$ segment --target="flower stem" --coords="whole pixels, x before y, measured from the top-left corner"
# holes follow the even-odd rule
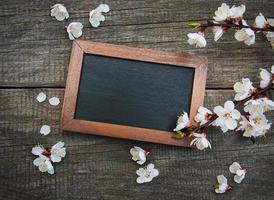
[[[243,25],[242,23],[236,24],[232,22],[218,22],[218,24],[213,22],[214,21],[209,20],[208,19],[207,24],[202,24],[198,27],[204,29],[205,29],[209,27],[220,26],[218,27],[231,28],[238,28],[240,29],[245,28],[249,28],[256,32],[257,31],[274,32],[274,27],[268,24],[265,26],[267,27],[261,28],[253,26]]]

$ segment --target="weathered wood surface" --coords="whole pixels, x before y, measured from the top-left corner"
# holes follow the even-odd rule
[[[214,149],[210,151],[200,151],[177,147],[101,137],[71,133],[62,133],[59,128],[61,106],[53,107],[46,103],[38,104],[34,98],[38,92],[43,91],[49,96],[57,95],[63,97],[64,89],[0,89],[1,112],[0,153],[1,158],[0,173],[0,198],[5,199],[106,199],[233,199],[270,199],[274,194],[273,190],[274,162],[274,137],[269,133],[266,139],[262,138],[254,145],[248,140],[241,137],[241,133],[233,133],[229,135],[224,135],[217,129],[211,128],[209,137]],[[65,141],[67,149],[67,155],[63,162],[56,165],[56,175],[41,174],[32,163],[34,157],[30,152],[33,145],[39,142],[45,145],[50,145],[59,140]],[[139,167],[130,159],[129,150],[134,144],[149,149],[151,153],[148,158],[148,162],[153,162],[160,171],[160,175],[151,184],[139,185],[135,182],[136,176],[135,171]],[[207,90],[205,105],[211,107],[221,104],[227,99],[231,98],[234,93],[230,90]],[[240,161],[249,171],[243,184],[237,185],[231,181],[233,176],[228,173],[228,166],[234,161]],[[213,190],[217,174],[226,174],[234,187],[233,191],[223,195],[216,195]],[[39,128],[44,123],[49,124],[54,128],[51,134],[45,137],[39,134]],[[273,122],[274,115],[269,116]],[[272,91],[270,96],[274,97],[274,93]]]
[[[191,31],[187,26],[190,21],[202,21],[212,16],[221,1],[184,1],[180,0],[138,1],[106,1],[113,10],[106,15],[106,21],[97,29],[91,28],[88,23],[88,11],[98,5],[102,1],[63,1],[70,12],[69,21],[59,22],[49,16],[49,6],[57,2],[53,1],[27,0],[29,1],[16,0],[12,1],[0,0],[0,88],[0,148],[0,199],[131,199],[249,199],[268,200],[273,198],[274,172],[274,145],[273,128],[265,138],[261,138],[256,145],[241,137],[239,132],[224,136],[218,129],[211,128],[209,137],[213,146],[212,151],[198,151],[170,146],[70,133],[64,133],[59,129],[61,106],[53,107],[46,103],[40,104],[36,102],[35,97],[40,91],[46,92],[48,96],[59,96],[62,100],[71,45],[64,28],[69,22],[80,21],[85,25],[83,39],[170,51],[187,52],[208,56],[209,68],[205,104],[211,108],[232,97],[233,93],[230,89],[234,82],[245,76],[258,80],[258,67],[271,66],[274,62],[273,51],[264,37],[258,37],[255,45],[249,47],[235,41],[232,34],[228,34],[217,43],[213,43],[209,37],[207,49],[195,49],[186,43],[186,34]],[[62,163],[56,164],[56,175],[41,174],[32,164],[34,157],[30,152],[33,145],[40,143],[46,146],[54,143],[62,139],[67,147],[67,155]],[[129,150],[134,144],[149,149],[151,153],[148,158],[160,171],[160,175],[151,184],[137,185],[135,172],[138,166],[130,160]],[[233,1],[234,5],[242,3],[247,5],[247,18],[252,19],[260,12],[273,18],[274,1],[250,0],[248,1]],[[249,172],[243,184],[237,185],[232,181],[233,177],[228,171],[228,166],[234,161],[238,161],[248,168]],[[233,191],[223,195],[216,195],[213,190],[217,174],[225,174],[234,187]],[[52,125],[52,133],[44,138],[39,133],[39,127],[44,124]],[[269,114],[269,120],[274,123],[274,114]],[[232,0],[226,2],[232,4]]]
[[[254,79],[257,75],[256,69],[262,66],[268,66],[274,62],[273,50],[263,36],[257,37],[257,43],[250,47],[235,41],[233,34],[227,34],[217,43],[213,43],[209,33],[208,48],[197,50],[187,44],[187,33],[192,30],[187,25],[194,20],[202,21],[212,17],[216,8],[220,5],[220,1],[189,1],[176,0],[152,1],[108,1],[112,11],[106,14],[106,21],[97,29],[90,27],[88,20],[88,11],[98,5],[100,1],[63,1],[71,14],[69,20],[60,22],[49,16],[49,7],[54,4],[54,1],[31,0],[27,1],[17,0],[13,1],[1,0],[0,7],[0,52],[1,68],[0,87],[34,87],[45,86],[64,87],[71,45],[64,27],[73,21],[80,21],[85,25],[82,39],[86,39],[147,48],[151,48],[179,52],[183,51],[207,56],[209,60],[209,69],[207,87],[228,88],[244,74]],[[247,7],[246,18],[253,19],[260,12],[269,17],[274,17],[274,1],[258,0],[248,1],[232,1],[236,4],[245,3]]]

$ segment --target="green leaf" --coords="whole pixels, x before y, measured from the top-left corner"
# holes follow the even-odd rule
[[[199,28],[201,24],[196,22],[192,22],[194,23],[190,23],[189,26],[194,29],[195,29]]]
[[[176,131],[175,135],[173,136],[177,139],[182,139],[185,135],[186,134],[180,131]]]

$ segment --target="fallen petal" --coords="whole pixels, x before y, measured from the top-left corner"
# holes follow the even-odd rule
[[[45,101],[46,99],[46,94],[42,92],[40,92],[37,96],[36,98],[39,103],[40,101],[40,103]]]
[[[49,103],[54,106],[55,106],[59,105],[60,101],[59,98],[55,97],[53,97],[49,99]]]
[[[50,126],[46,125],[43,125],[40,130],[40,133],[43,135],[48,135],[51,131]]]

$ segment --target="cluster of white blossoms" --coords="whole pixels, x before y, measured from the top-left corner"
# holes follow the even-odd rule
[[[186,36],[188,36],[188,43],[197,47],[205,47],[207,43],[205,39],[205,29],[211,26],[214,37],[214,41],[217,42],[228,29],[233,29],[235,32],[234,36],[237,41],[243,42],[247,45],[251,45],[255,43],[255,34],[258,32],[262,32],[269,37],[274,37],[274,21],[270,19],[266,19],[261,13],[256,17],[253,25],[251,26],[248,25],[243,16],[246,10],[245,5],[229,7],[226,3],[222,3],[221,7],[220,7],[215,11],[215,15],[212,20],[209,20],[207,24],[194,23],[190,24],[192,28],[199,29],[198,33],[190,33]]]
[[[159,171],[158,170],[154,168],[154,164],[149,163],[145,168],[139,168],[136,172],[136,173],[138,176],[136,180],[137,183],[141,184],[145,183],[150,182],[156,177],[159,175]],[[129,150],[132,157],[132,160],[136,162],[137,164],[142,165],[146,162],[146,158],[149,153],[149,152],[139,147],[135,146]]]
[[[100,22],[105,21],[105,18],[103,14],[109,12],[109,6],[106,4],[100,4],[100,5],[89,13],[89,21],[92,27],[98,27],[100,24]],[[65,28],[67,28],[67,32],[70,40],[73,40],[78,38],[82,36],[82,30],[84,26],[83,25],[81,22],[72,22]],[[66,8],[63,4],[55,4],[55,5],[51,7],[51,16],[55,17],[58,21],[62,21],[69,18],[69,14]]]
[[[245,177],[247,171],[244,167],[243,169],[238,162],[234,162],[229,166],[229,170],[231,174],[235,174],[234,177],[234,181],[239,184],[242,182]],[[232,188],[228,183],[228,182],[227,178],[223,175],[219,175],[217,176],[217,180],[218,184],[215,187],[215,192],[219,194],[225,193],[227,191],[232,189]]]
[[[62,142],[60,141],[54,145],[49,149],[45,149],[43,146],[39,145],[36,146],[32,148],[32,154],[38,156],[33,162],[34,165],[38,167],[38,169],[42,172],[47,172],[50,174],[54,174],[54,168],[52,164],[53,163],[57,163],[61,162],[62,158],[64,158],[66,154],[66,148],[64,148],[64,142]]]
[[[214,106],[213,112],[204,107],[200,107],[194,119],[198,124],[197,126],[190,123],[190,119],[185,111],[181,116],[178,117],[176,128],[174,130],[176,135],[182,136],[181,138],[188,134],[189,137],[193,138],[190,144],[196,146],[197,149],[202,150],[207,148],[211,148],[211,143],[207,140],[207,136],[204,131],[209,125],[220,127],[223,133],[225,133],[230,130],[242,131],[244,137],[249,137],[253,142],[256,137],[264,136],[271,127],[271,123],[269,123],[265,115],[265,112],[274,110],[274,101],[270,100],[264,93],[272,86],[274,78],[274,64],[269,72],[267,69],[261,69],[260,76],[260,87],[258,88],[253,87],[253,83],[247,78],[242,78],[242,81],[234,84],[234,89],[235,93],[234,101],[227,100],[224,104],[224,106]],[[242,106],[243,110],[242,113],[237,109]]]

